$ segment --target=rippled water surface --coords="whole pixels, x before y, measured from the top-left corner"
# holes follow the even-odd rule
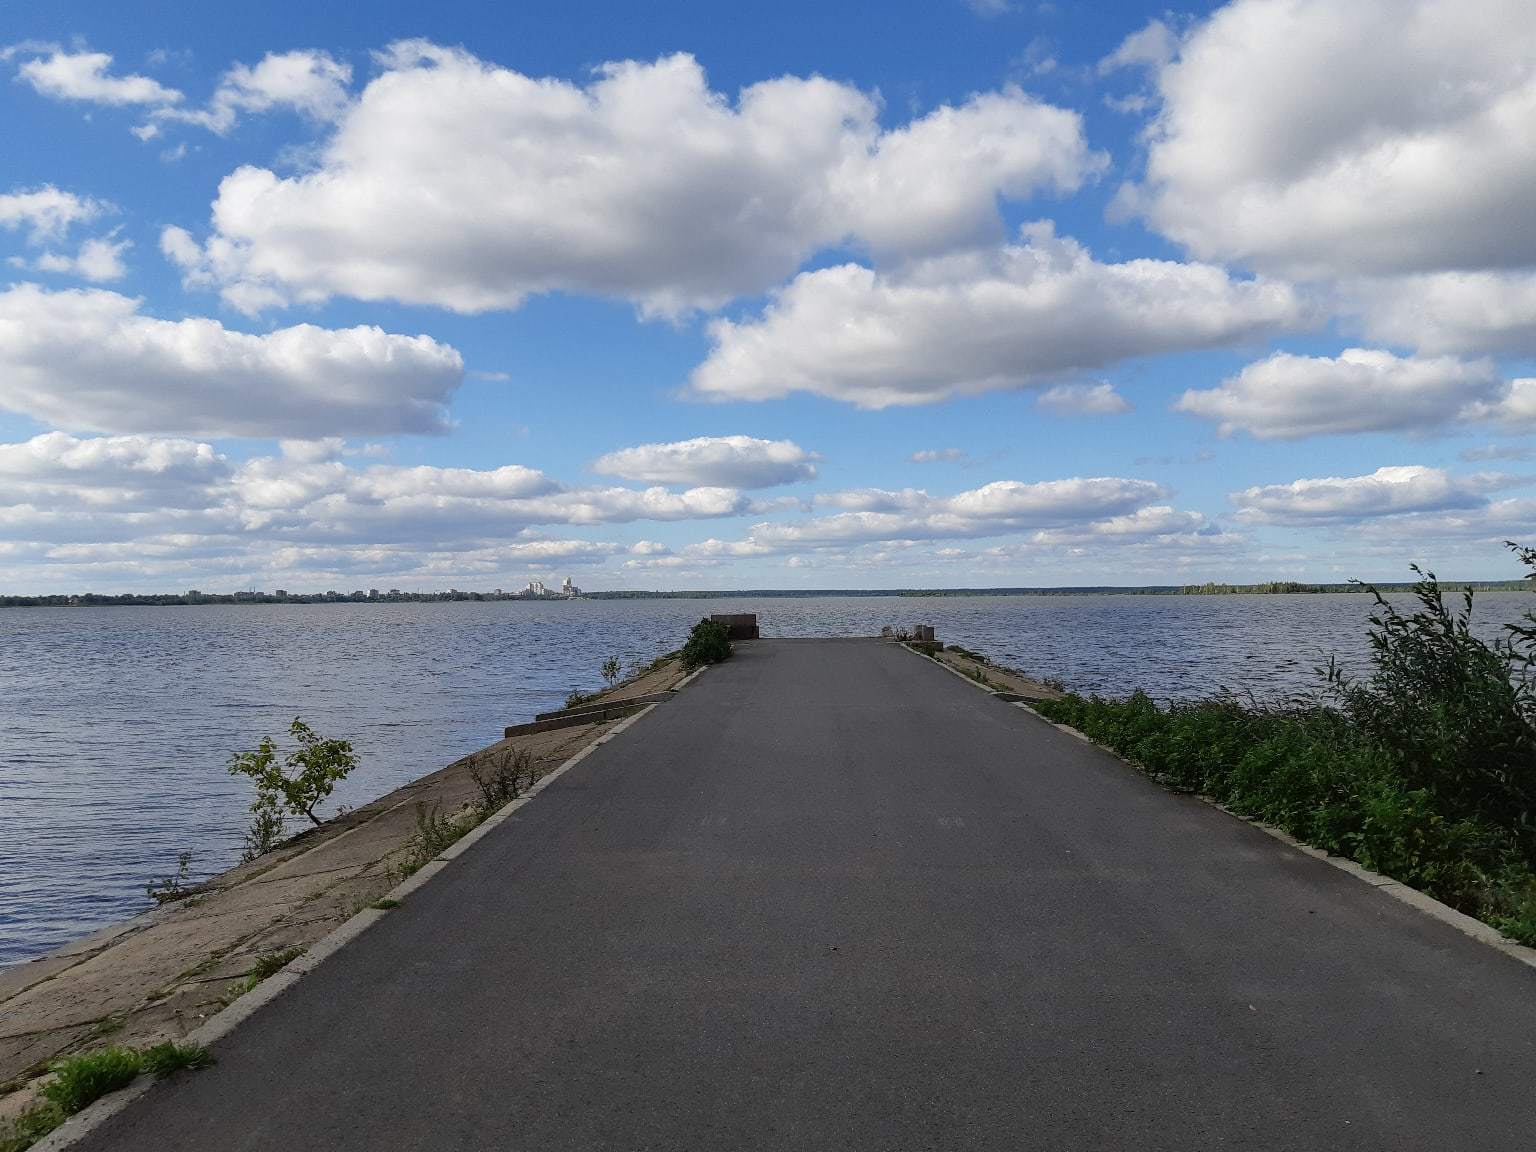
[[[302,716],[321,733],[351,739],[363,763],[335,794],[333,804],[357,805],[496,739],[502,727],[558,706],[571,687],[597,687],[602,658],[646,659],[677,646],[692,620],[715,611],[757,612],[765,636],[874,634],[884,625],[933,624],[941,639],[973,646],[1037,676],[1056,676],[1075,689],[1122,695],[1140,686],[1158,697],[1195,697],[1226,688],[1272,698],[1310,687],[1329,652],[1356,666],[1364,660],[1365,595],[1160,597],[1086,595],[1042,597],[744,599],[0,610],[0,965],[35,956],[91,929],[146,908],[145,883],[173,867],[179,850],[193,850],[195,874],[218,872],[237,860],[250,786],[226,773],[227,757]],[[1490,635],[1536,602],[1521,593],[1490,593],[1479,597],[1480,628]]]

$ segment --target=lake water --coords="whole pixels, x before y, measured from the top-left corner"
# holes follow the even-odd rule
[[[941,639],[975,648],[1039,677],[1056,676],[1073,689],[1123,695],[1139,687],[1164,698],[1203,696],[1224,688],[1273,698],[1308,689],[1329,653],[1363,666],[1370,597],[1357,595],[1165,597],[1109,596],[671,600],[64,609],[0,609],[0,966],[33,957],[85,932],[147,908],[145,884],[173,868],[178,851],[192,850],[194,875],[212,874],[236,862],[251,795],[248,782],[227,775],[227,758],[301,716],[322,734],[352,740],[362,764],[335,792],[333,805],[356,806],[497,739],[503,727],[559,706],[570,689],[600,686],[599,665],[610,654],[643,661],[678,646],[692,622],[711,612],[757,612],[764,635],[870,635],[887,625],[932,624]],[[1527,593],[1490,593],[1479,596],[1479,630],[1490,636],[1536,603]]]

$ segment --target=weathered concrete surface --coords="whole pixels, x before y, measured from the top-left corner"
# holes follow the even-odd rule
[[[1063,693],[1029,677],[1015,669],[995,663],[984,654],[948,647],[931,654],[932,658],[958,671],[981,686],[1005,694],[1010,698],[1024,700],[1060,699]]]
[[[766,641],[751,646],[582,761],[369,931],[216,1046],[217,1067],[157,1088],[92,1134],[88,1150],[637,1149],[1343,1149],[1442,1152],[1530,1147],[1536,1074],[1536,976],[1529,968],[1203,803],[1166,792],[1114,759],[891,643]]]
[[[606,731],[589,720],[585,726],[500,742],[303,835],[281,849],[212,879],[195,896],[98,931],[34,962],[0,971],[0,1123],[32,1100],[31,1081],[54,1057],[107,1044],[145,1044],[185,1035],[226,1004],[261,956],[312,943],[399,882],[399,857],[415,829],[418,802],[453,814],[477,794],[468,770],[478,760],[512,747],[527,749],[540,772],[557,765]],[[684,674],[673,661],[614,689],[614,696],[647,695],[673,686]]]

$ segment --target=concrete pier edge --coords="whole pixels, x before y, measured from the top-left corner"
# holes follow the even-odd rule
[[[210,1046],[226,1036],[387,915],[390,911],[370,907],[360,910],[272,976],[244,994],[184,1038],[183,1043]],[[450,863],[536,797],[546,786],[658,707],[654,702],[619,722],[612,730],[585,746],[537,781],[526,793],[505,805],[385,895],[384,899],[402,901],[445,869]],[[93,1102],[31,1147],[31,1152],[63,1152],[155,1086],[158,1077],[143,1072],[128,1085]],[[684,687],[709,668],[706,664],[678,683],[674,691]]]
[[[1366,868],[1356,862],[1304,843],[1281,829],[1246,817],[1207,797],[1195,796],[1202,802],[1307,855],[1346,873],[1431,918],[1444,923],[1536,970],[1536,949],[1519,944],[1507,938],[1495,928],[1453,908],[1425,893],[1392,878]],[[1060,731],[1090,744],[1111,756],[1131,770],[1145,776],[1142,769],[1108,746],[1100,744],[1076,728],[1053,721],[1022,700],[1008,700],[1007,702]],[[995,692],[941,661],[904,643],[902,647],[919,657],[936,664],[978,690],[999,697],[1012,694]]]

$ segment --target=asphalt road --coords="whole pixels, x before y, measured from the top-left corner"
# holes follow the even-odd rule
[[[490,1149],[1083,1149],[1507,1150],[1536,1147],[1536,972],[1195,800],[1169,794],[1106,755],[903,650],[871,641],[766,641],[749,645],[586,759],[377,925],[218,1045],[216,1067],[162,1084],[92,1135],[84,1146],[104,1151]]]

